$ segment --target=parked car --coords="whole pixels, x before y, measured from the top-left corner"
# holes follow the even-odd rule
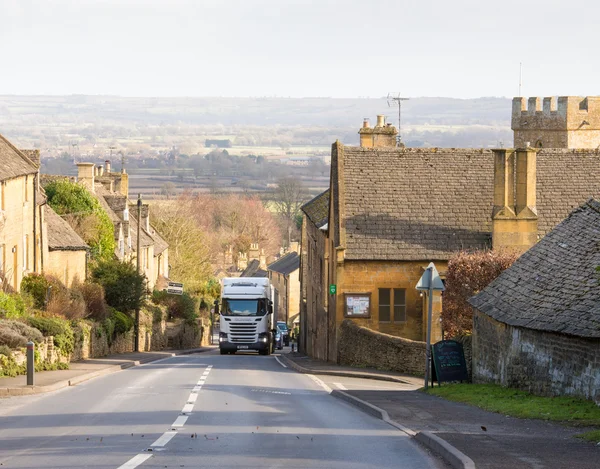
[[[279,329],[277,327],[276,332],[274,338],[275,343],[274,344],[274,348],[280,350],[284,349],[283,348],[283,342],[282,335]]]
[[[288,346],[289,346],[290,342],[289,330],[287,325],[286,323],[282,321],[278,321],[277,324],[277,330],[281,332],[283,345]]]

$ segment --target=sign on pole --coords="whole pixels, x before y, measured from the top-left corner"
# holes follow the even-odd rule
[[[427,391],[430,372],[431,352],[431,329],[432,315],[433,291],[444,291],[445,288],[437,270],[433,262],[431,262],[422,276],[416,286],[416,290],[423,290],[427,291],[428,299],[427,333],[426,336],[426,362],[424,384],[425,391],[426,389]]]
[[[329,287],[329,293],[332,295],[336,294],[336,285],[334,284],[330,284]]]
[[[167,289],[167,293],[179,295],[183,295],[183,283],[171,282],[169,282],[168,285]]]

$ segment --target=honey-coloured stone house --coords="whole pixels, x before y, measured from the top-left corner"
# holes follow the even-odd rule
[[[572,210],[590,197],[600,194],[600,156],[595,150],[543,149],[500,149],[402,148],[393,146],[391,138],[379,140],[383,146],[355,147],[336,142],[332,147],[330,189],[303,207],[302,253],[301,344],[308,355],[331,361],[337,361],[337,331],[342,321],[348,317],[357,324],[377,331],[418,341],[425,340],[427,304],[415,286],[430,261],[434,262],[443,279],[449,258],[461,250],[493,248],[507,248],[523,252],[546,234]],[[433,303],[432,340],[440,340],[443,334],[440,320],[442,296],[434,293]],[[328,203],[326,220],[322,216],[325,199]],[[381,130],[389,131],[389,126],[381,126]]]

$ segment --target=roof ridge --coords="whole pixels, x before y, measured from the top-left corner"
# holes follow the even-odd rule
[[[23,154],[21,150],[20,150],[16,147],[5,137],[1,134],[0,135],[0,139],[6,143],[13,151],[27,163],[34,168],[34,169],[39,170],[39,166],[35,165],[27,156]]]

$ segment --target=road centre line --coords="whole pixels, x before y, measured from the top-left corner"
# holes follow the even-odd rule
[[[338,382],[334,382],[333,384],[339,389],[343,391],[346,391],[347,389],[343,384]]]
[[[276,360],[282,367],[287,368],[287,365],[286,365],[282,362],[280,360],[277,356],[274,356],[274,357]]]
[[[188,399],[188,402],[186,403],[195,403],[198,397],[198,394],[196,393],[191,393]]]
[[[153,456],[152,454],[138,454],[132,458],[124,464],[118,467],[117,469],[134,469],[145,462],[147,460]]]
[[[185,424],[188,418],[188,416],[178,416],[174,423],[173,422],[172,427],[183,427]]]
[[[194,405],[192,404],[185,404],[182,410],[183,413],[191,413],[193,410]]]
[[[194,386],[194,387],[191,392],[194,393],[196,393],[200,391],[202,387],[201,385],[198,385]]]
[[[177,433],[177,431],[167,431],[160,437],[150,446],[155,447],[162,447],[166,445]]]

